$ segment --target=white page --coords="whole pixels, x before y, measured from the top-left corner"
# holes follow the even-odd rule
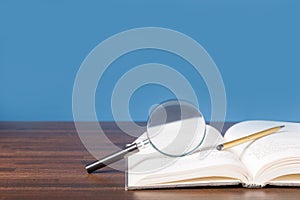
[[[230,148],[240,159],[243,162],[254,179],[259,182],[263,180],[258,180],[264,168],[267,170],[263,173],[268,173],[268,167],[272,167],[274,163],[282,161],[288,163],[288,159],[296,159],[300,160],[300,124],[298,123],[285,122],[263,121],[245,121],[237,124],[230,128],[226,133],[224,137],[225,141],[229,141],[263,130],[276,126],[285,125],[285,128],[277,132],[251,142],[249,142]],[[293,173],[300,173],[300,166],[294,170],[293,169]],[[287,167],[288,166],[284,166],[286,169],[284,173],[292,173],[287,170]],[[276,169],[271,172],[276,173]],[[276,174],[272,175],[276,177]],[[270,174],[270,168],[269,171]]]
[[[245,169],[235,155],[230,152],[224,151],[217,151],[215,148],[217,144],[221,143],[223,139],[219,132],[215,129],[213,127],[207,126],[207,134],[204,143],[201,147],[202,151],[183,157],[174,159],[163,155],[157,152],[149,145],[144,151],[142,151],[128,158],[129,173],[128,178],[128,186],[136,186],[159,182],[167,182],[201,177],[218,176],[232,177],[246,181],[246,177],[247,175]],[[150,171],[155,168],[157,170]]]

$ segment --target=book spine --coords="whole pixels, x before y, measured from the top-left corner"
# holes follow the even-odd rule
[[[242,186],[246,188],[260,188],[264,187],[264,185],[253,183],[243,183]]]

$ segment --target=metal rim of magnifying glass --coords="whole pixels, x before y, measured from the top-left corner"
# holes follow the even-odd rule
[[[200,110],[190,103],[186,101],[180,100],[169,100],[163,102],[154,108],[150,113],[150,114],[148,118],[147,125],[147,129],[146,134],[147,132],[147,138],[152,147],[159,152],[164,155],[171,157],[182,157],[192,153],[201,146],[206,136],[206,123],[204,118]],[[156,146],[151,140],[150,135],[149,137],[148,127],[150,119],[153,113],[158,107],[171,102],[179,102],[180,104],[182,103],[190,106],[195,109],[198,113],[199,115],[202,120],[202,122],[198,122],[204,125],[203,132],[203,136],[201,140],[200,140],[198,145],[197,145],[193,148],[187,152],[184,153],[179,155],[168,154],[168,153],[162,151],[158,148]]]

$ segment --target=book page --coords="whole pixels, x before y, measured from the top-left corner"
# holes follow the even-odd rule
[[[247,173],[241,162],[239,160],[233,153],[226,151],[221,152],[216,150],[216,145],[222,142],[223,138],[219,132],[214,128],[210,126],[207,126],[207,133],[203,144],[198,151],[190,155],[178,158],[172,158],[161,154],[149,145],[145,150],[133,155],[128,158],[128,187],[134,187],[164,184],[170,182],[174,182],[205,177],[228,177],[243,182],[239,180],[247,181]],[[209,183],[209,179],[202,179],[205,180]],[[212,179],[211,183],[217,181]]]
[[[230,148],[230,150],[236,154],[244,164],[251,174],[254,183],[261,184],[273,178],[287,174],[295,174],[300,173],[300,124],[288,122],[256,121],[248,121],[239,123],[230,128],[226,133],[224,137],[224,141],[230,141],[263,130],[277,126],[284,125],[286,126],[277,132],[267,136]],[[296,164],[296,166],[292,165]]]

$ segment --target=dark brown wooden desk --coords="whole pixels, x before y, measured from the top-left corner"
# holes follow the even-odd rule
[[[296,188],[279,188],[247,189],[235,187],[230,188],[197,188],[187,189],[165,190],[124,191],[124,173],[107,168],[100,173],[92,174],[88,175],[83,166],[94,158],[86,151],[79,138],[72,122],[0,122],[0,199],[65,199],[69,198],[74,199],[157,199],[161,200],[190,199],[270,199],[300,199],[300,189]],[[129,142],[131,138],[124,136],[113,123],[104,123],[105,130],[109,130],[111,139],[119,145],[122,145]]]

